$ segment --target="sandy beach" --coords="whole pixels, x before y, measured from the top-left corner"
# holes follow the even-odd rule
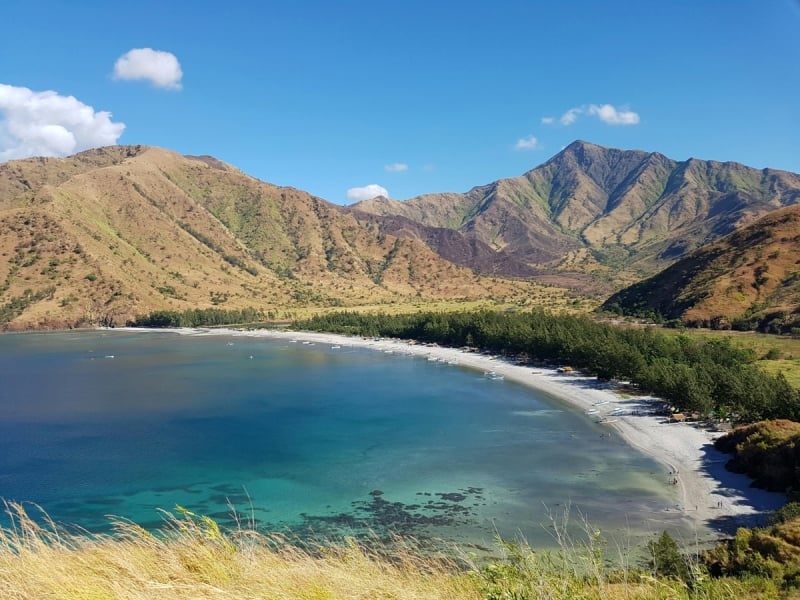
[[[731,534],[737,526],[763,524],[768,513],[786,502],[785,496],[750,487],[751,479],[725,470],[724,465],[730,457],[714,449],[713,440],[721,434],[687,423],[670,423],[665,417],[654,414],[659,399],[648,396],[631,396],[623,392],[619,384],[600,382],[595,378],[575,373],[559,373],[556,369],[534,368],[510,363],[499,358],[458,349],[418,344],[400,340],[353,337],[332,334],[275,330],[244,331],[228,329],[174,330],[189,334],[212,334],[241,335],[329,345],[333,347],[362,347],[384,352],[395,352],[426,357],[485,372],[537,389],[570,406],[603,421],[610,435],[619,435],[623,440],[664,465],[665,480],[674,482],[682,499],[680,507],[686,517],[723,534]]]

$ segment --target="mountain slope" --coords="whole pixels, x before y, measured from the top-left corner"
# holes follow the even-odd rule
[[[800,319],[800,204],[772,212],[755,223],[693,252],[657,275],[618,292],[606,301],[603,308],[635,314],[658,313],[668,319],[680,318],[689,323],[727,327],[737,320],[744,320],[777,331]]]
[[[209,156],[182,156],[157,148],[122,146],[92,150],[64,159],[36,158],[0,164],[0,327],[57,326],[104,322],[121,323],[135,314],[160,309],[259,307],[278,316],[302,306],[346,306],[439,299],[512,298],[524,303],[532,298],[562,294],[560,290],[544,291],[532,281],[602,295],[655,273],[704,244],[717,240],[778,208],[800,203],[800,176],[791,173],[694,159],[678,163],[659,154],[606,148],[579,141],[521,177],[500,180],[462,194],[430,194],[402,202],[380,198],[343,208],[301,191],[263,183]]]
[[[757,170],[739,164],[691,159],[680,163],[657,153],[611,149],[578,140],[543,164],[519,177],[506,179],[459,194],[434,194],[399,202],[380,198],[355,204],[352,211],[382,216],[400,216],[429,227],[451,229],[465,238],[472,245],[490,248],[497,256],[494,269],[509,275],[527,276],[544,271],[574,271],[604,274],[617,282],[632,281],[661,270],[690,251],[750,223],[772,210],[800,202],[800,175],[768,169]],[[428,244],[439,252],[435,241]],[[474,265],[466,259],[459,264]]]
[[[301,306],[330,306],[453,298],[525,297],[539,289],[534,284],[485,279],[438,256],[419,239],[399,238],[382,232],[377,224],[362,223],[346,210],[301,191],[260,182],[211,157],[186,157],[156,148],[131,146],[96,149],[65,159],[30,159],[0,164],[0,328],[108,323],[123,323],[134,315],[157,309],[181,310],[208,307],[230,309],[251,306],[274,312]]]

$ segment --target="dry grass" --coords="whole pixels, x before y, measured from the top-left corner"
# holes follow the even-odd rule
[[[8,510],[14,526],[0,531],[0,597],[10,600],[57,598],[66,600],[207,598],[342,599],[358,598],[475,599],[480,598],[476,581],[458,574],[453,560],[424,557],[409,550],[398,550],[389,561],[355,544],[322,549],[317,553],[297,549],[276,536],[266,536],[244,529],[232,534],[223,534],[212,520],[187,513],[182,518],[170,517],[161,532],[152,535],[133,523],[115,522],[116,536],[69,535],[52,523],[38,524],[18,505],[10,504]]]
[[[621,554],[614,566],[602,556],[604,547],[597,532],[587,532],[587,542],[560,537],[561,551],[539,554],[524,543],[500,543],[499,550],[504,556],[479,568],[468,561],[426,554],[411,545],[400,543],[390,555],[369,550],[353,541],[336,546],[321,546],[311,551],[298,549],[280,536],[260,534],[247,528],[224,534],[211,519],[180,509],[180,516],[167,515],[163,529],[153,534],[130,522],[116,521],[114,536],[68,533],[45,518],[43,525],[32,519],[18,503],[5,505],[13,525],[0,531],[0,598],[7,600],[39,599],[88,600],[191,599],[254,598],[326,600],[363,599],[533,600],[542,598],[567,600],[690,599],[722,600],[745,594],[754,599],[778,597],[767,581],[750,581],[697,579],[692,590],[682,581],[655,577],[630,565],[630,557]]]
[[[546,308],[549,312],[569,314],[585,314],[597,307],[599,301],[595,299],[573,297],[562,289],[538,286],[534,283],[526,284],[519,283],[520,287],[528,284],[528,288],[520,288],[529,295],[520,293],[515,296],[503,299],[489,299],[463,298],[419,301],[415,300],[401,300],[383,303],[373,303],[355,304],[338,307],[294,307],[278,311],[276,315],[298,320],[305,320],[318,315],[346,311],[362,313],[381,313],[389,315],[408,314],[423,312],[454,312],[488,310],[502,311],[507,310],[516,310],[523,311],[535,308]]]

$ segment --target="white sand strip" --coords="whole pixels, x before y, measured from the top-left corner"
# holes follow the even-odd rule
[[[356,346],[428,357],[433,360],[447,361],[484,372],[490,372],[546,393],[557,399],[607,421],[603,426],[620,435],[626,442],[650,456],[665,466],[665,481],[675,480],[683,499],[682,506],[686,516],[721,532],[732,533],[736,526],[762,524],[766,515],[786,502],[786,495],[768,492],[750,487],[751,480],[743,475],[737,475],[725,470],[724,465],[730,456],[713,449],[713,440],[719,435],[687,423],[668,423],[666,417],[655,415],[655,409],[660,403],[657,398],[646,396],[631,397],[621,394],[619,385],[599,382],[596,378],[574,373],[559,373],[554,369],[533,368],[509,363],[499,358],[452,348],[411,343],[399,340],[362,338],[331,334],[277,330],[244,331],[225,329],[172,330],[192,334],[217,334],[254,336],[340,346]]]

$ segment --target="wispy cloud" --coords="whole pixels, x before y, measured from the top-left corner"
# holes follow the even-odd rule
[[[640,119],[639,115],[633,111],[625,110],[620,110],[609,104],[602,105],[590,105],[587,110],[588,114],[596,116],[602,121],[611,125],[634,125],[639,123]]]
[[[115,144],[125,128],[125,124],[111,121],[111,112],[97,111],[71,96],[63,96],[54,91],[35,92],[27,88],[0,84],[0,161],[36,156],[64,156],[90,148]]]
[[[559,120],[562,125],[568,126],[574,123],[577,119],[579,115],[583,113],[585,109],[581,108],[572,108],[567,111],[561,116]]]
[[[558,122],[564,126],[569,126],[575,123],[581,115],[593,116],[610,125],[634,125],[639,123],[640,119],[639,114],[630,110],[617,108],[610,104],[590,104],[572,108],[563,113]],[[554,117],[547,116],[541,119],[542,124],[551,125],[557,121]]]
[[[347,190],[347,199],[353,201],[360,201],[372,199],[378,196],[389,197],[389,193],[387,189],[377,184],[371,184],[364,186],[351,188]]]
[[[391,163],[393,164],[388,164],[384,166],[385,172],[404,172],[408,170],[409,166],[405,163]]]
[[[113,78],[119,80],[146,80],[156,87],[173,90],[181,90],[181,80],[183,75],[179,61],[173,53],[148,48],[137,48],[129,51],[117,59],[114,67]]]
[[[514,146],[515,150],[523,151],[528,150],[532,150],[540,148],[540,144],[537,138],[533,135],[529,135],[529,136],[519,139]]]

